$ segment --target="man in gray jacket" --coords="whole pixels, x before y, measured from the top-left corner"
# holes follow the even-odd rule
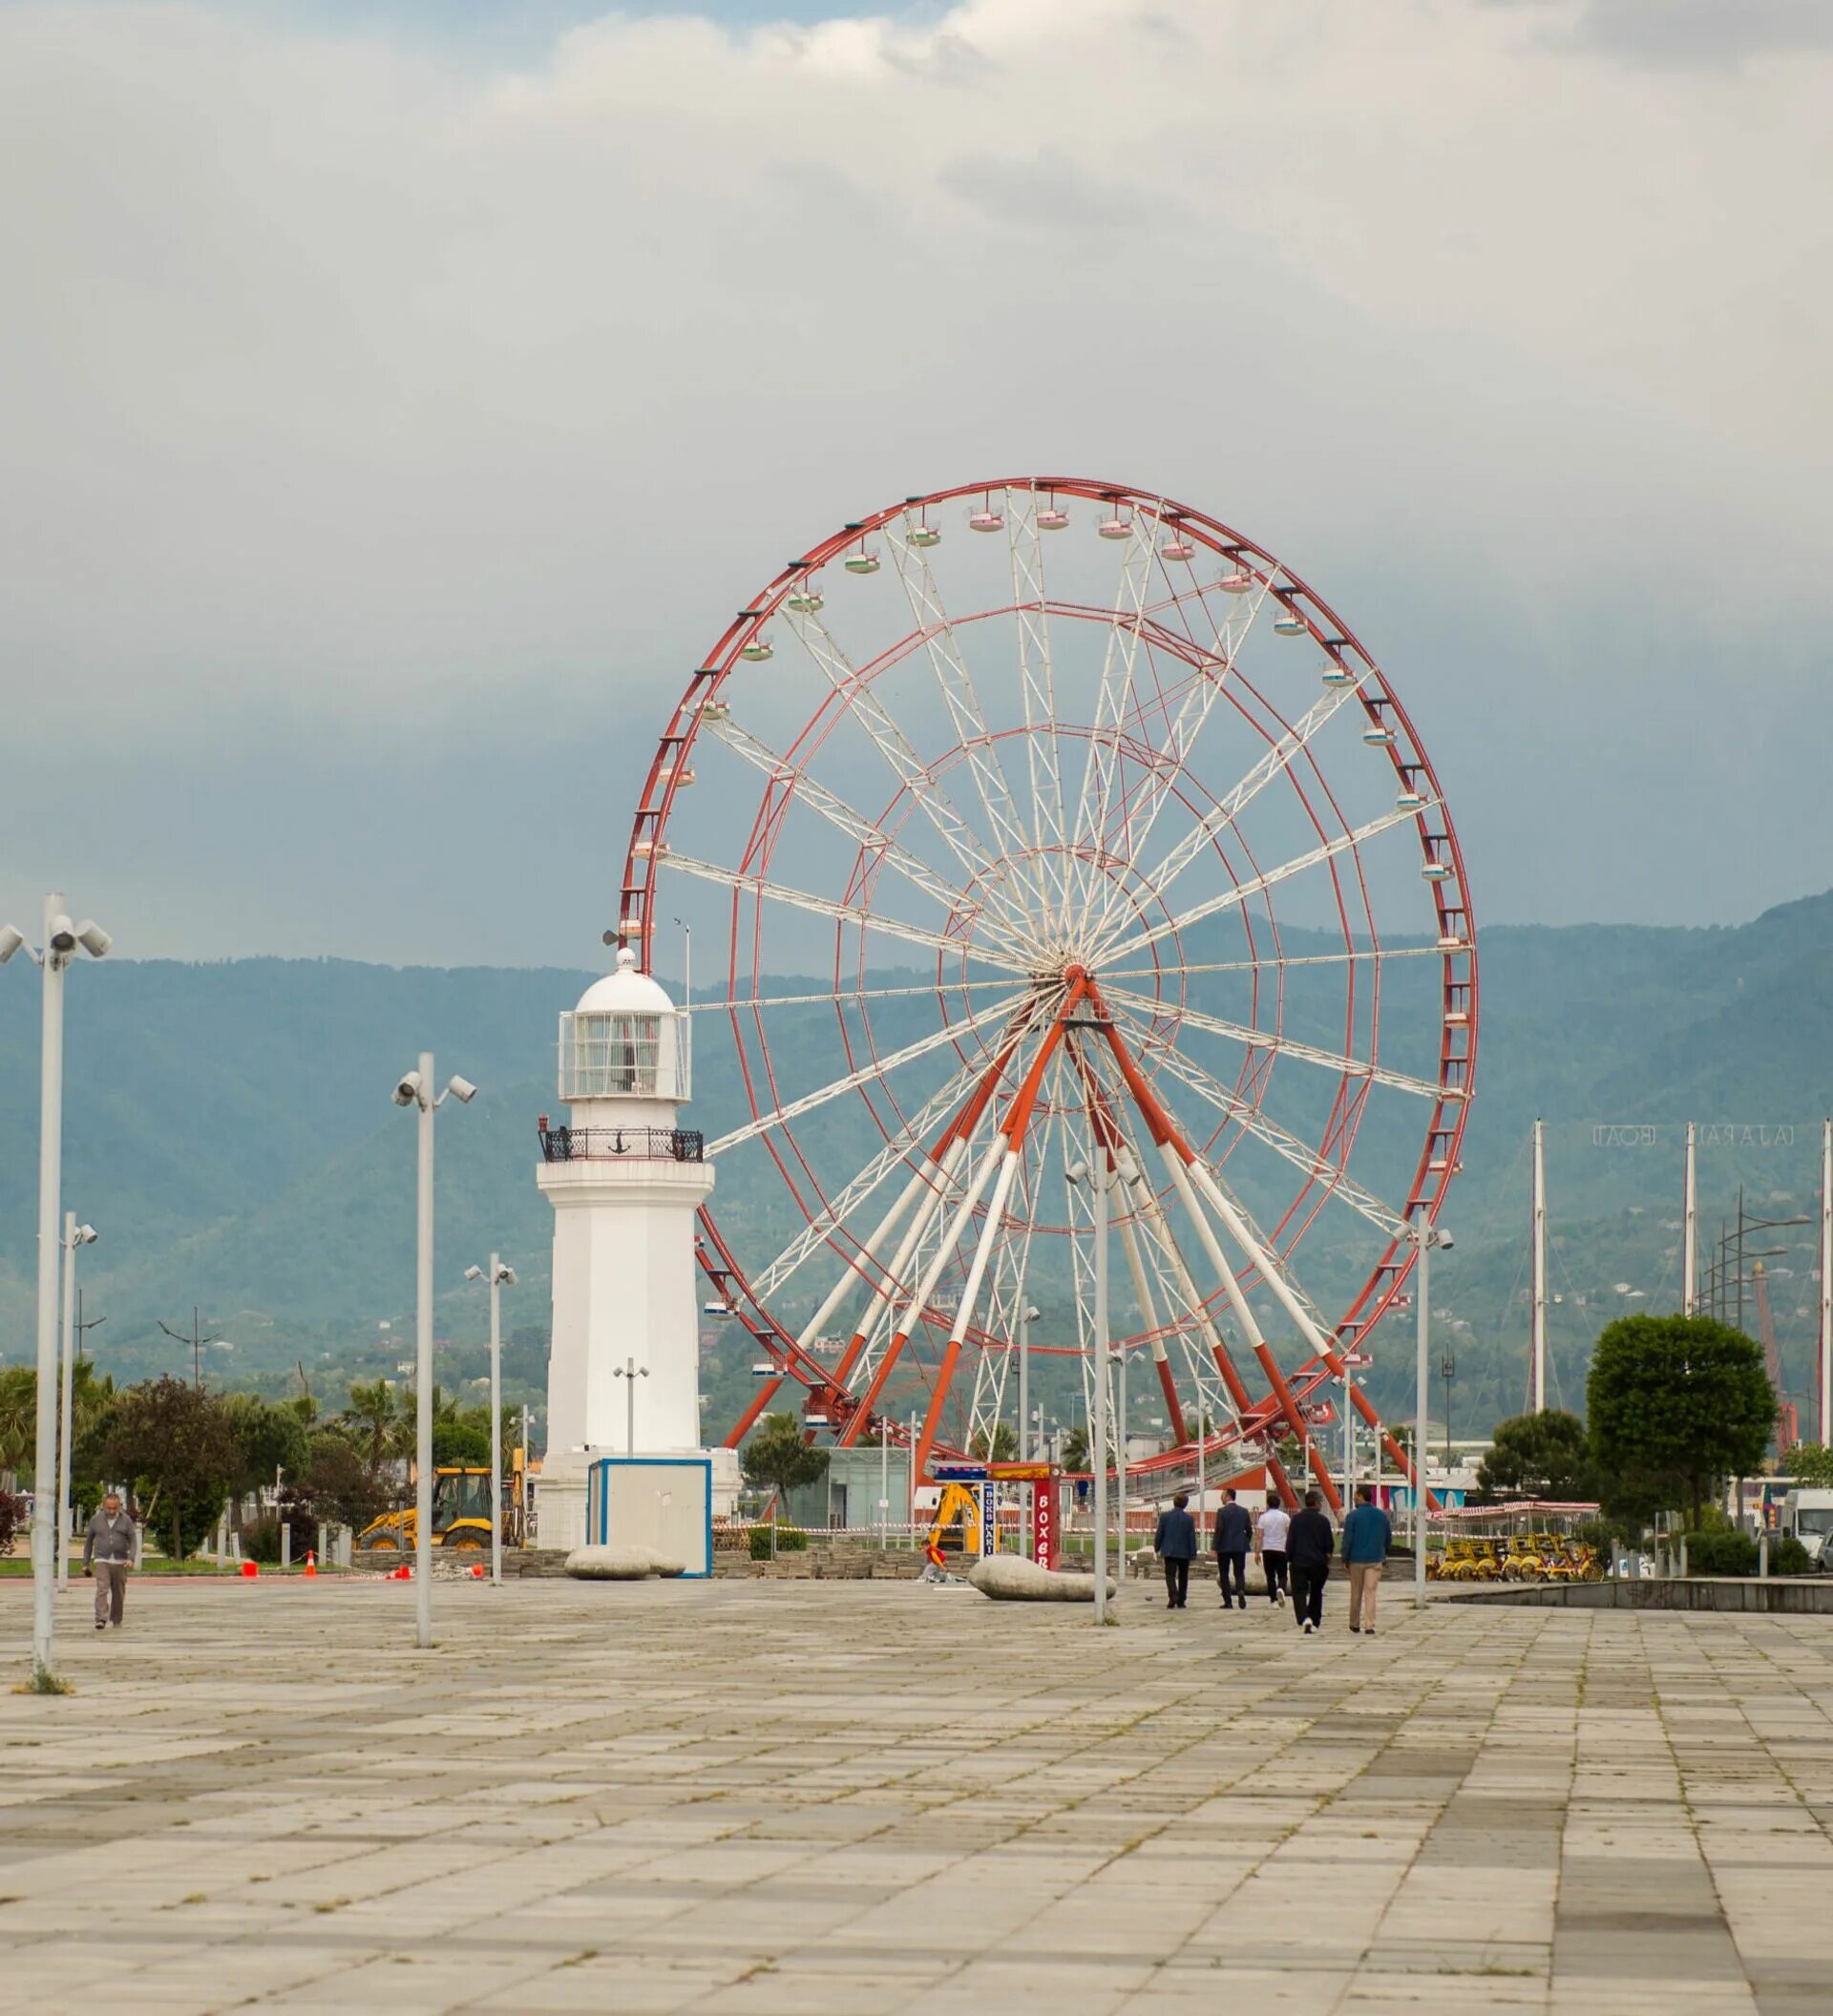
[[[83,1555],[84,1572],[95,1580],[95,1623],[97,1631],[122,1623],[126,1581],[134,1560],[135,1523],[123,1507],[119,1494],[111,1490],[105,1496],[102,1508],[92,1517],[85,1531]]]

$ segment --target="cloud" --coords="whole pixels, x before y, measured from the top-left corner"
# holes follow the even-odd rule
[[[725,28],[691,14],[606,14],[515,51],[201,7],[65,5],[0,12],[0,245],[11,303],[0,335],[0,698],[16,746],[50,752],[78,735],[129,762],[282,764],[306,743],[430,741],[606,739],[610,806],[628,799],[627,723],[648,724],[740,595],[821,532],[890,496],[989,469],[1079,465],[1163,485],[1237,517],[1325,580],[1359,587],[1376,636],[1563,681],[1627,624],[1646,653],[1747,654],[1751,621],[1777,626],[1759,661],[1807,688],[1798,640],[1824,633],[1824,478],[1802,445],[1828,437],[1827,58],[1772,32],[1759,66],[1626,65],[1627,2],[1495,7],[1477,0],[1217,0],[1173,12],[1140,0],[971,0],[938,13]],[[1668,729],[1631,688],[1596,699],[1591,739],[1658,752]]]

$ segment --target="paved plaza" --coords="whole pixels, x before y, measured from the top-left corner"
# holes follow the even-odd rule
[[[1415,1620],[1392,1592],[1380,1638],[1348,1637],[1336,1585],[1327,1632],[1307,1640],[1267,1606],[1225,1616],[1208,1587],[1176,1616],[1141,1591],[1105,1633],[1078,1607],[996,1606],[968,1591],[889,1583],[439,1586],[439,1649],[414,1652],[408,1586],[137,1583],[124,1632],[95,1637],[83,1590],[62,1603],[60,1663],[79,1691],[62,1700],[0,1693],[0,2008],[209,2011],[269,2004],[298,2011],[911,2012],[1135,2011],[1320,2016],[1337,2011],[1802,2012],[1833,2007],[1833,1621],[1585,1612],[1438,1604]],[[0,1649],[14,1674],[25,1670],[30,1588],[0,1585]]]

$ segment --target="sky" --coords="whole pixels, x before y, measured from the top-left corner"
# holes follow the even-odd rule
[[[599,8],[580,0],[245,0],[219,5],[0,6],[0,914],[29,926],[53,884],[136,956],[345,956],[403,963],[588,963],[614,911],[632,803],[671,701],[735,607],[820,535],[914,491],[1037,468],[1108,475],[1188,498],[1287,557],[1346,613],[1413,712],[1447,788],[1481,921],[1727,922],[1833,884],[1825,782],[1833,326],[1833,11],[1817,0],[975,0],[855,16],[817,4]]]

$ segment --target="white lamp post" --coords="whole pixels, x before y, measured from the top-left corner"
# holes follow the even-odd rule
[[[500,1586],[502,1521],[500,1421],[501,1404],[500,1367],[500,1290],[516,1283],[514,1270],[501,1262],[498,1254],[492,1252],[488,1272],[473,1265],[464,1271],[467,1281],[487,1280],[490,1296],[490,1393],[491,1429],[492,1585]]]
[[[1449,1232],[1431,1225],[1422,1208],[1413,1227],[1417,1252],[1416,1288],[1417,1329],[1416,1337],[1416,1400],[1413,1453],[1414,1558],[1414,1589],[1416,1607],[1422,1611],[1426,1600],[1425,1576],[1427,1520],[1425,1475],[1426,1418],[1429,1394],[1429,1253],[1435,1248],[1448,1251],[1456,1243]]]
[[[634,1424],[636,1379],[650,1376],[647,1366],[639,1367],[632,1356],[626,1360],[626,1367],[614,1369],[613,1376],[626,1380],[626,1458],[634,1457]]]
[[[1029,1364],[1029,1324],[1042,1314],[1040,1308],[1022,1297],[1019,1310],[1018,1458],[1021,1462],[1031,1460],[1028,1368]],[[1023,1557],[1031,1544],[1032,1522],[1031,1513],[1036,1485],[1022,1484],[1019,1495],[1021,1526],[1019,1551]]]
[[[432,1493],[432,1357],[434,1115],[449,1095],[468,1104],[478,1087],[455,1074],[438,1093],[433,1093],[434,1060],[432,1053],[420,1053],[417,1068],[398,1081],[391,1097],[397,1105],[418,1110],[418,1170],[416,1245],[416,1546],[415,1576],[417,1646],[425,1650],[432,1646],[431,1602]]]
[[[80,948],[95,959],[105,956],[113,943],[108,934],[91,919],[73,925],[60,892],[52,892],[44,901],[42,949],[33,949],[16,926],[0,927],[0,965],[24,948],[42,970],[41,1074],[34,1466],[34,1513],[32,1524],[34,1593],[32,1644],[34,1675],[49,1677],[52,1671],[56,1536],[41,1509],[56,1476],[59,1208],[61,1186],[64,971]]]
[[[86,1224],[78,1226],[74,1211],[66,1213],[61,1244],[63,1255],[59,1460],[58,1465],[58,1508],[59,1514],[57,1577],[59,1588],[67,1591],[69,1583],[72,1510],[72,1458],[74,1334],[74,1270],[76,1248],[95,1242],[99,1236],[95,1228]]]
[[[1099,1155],[1093,1167],[1083,1162],[1064,1172],[1071,1186],[1091,1185],[1094,1194],[1095,1252],[1095,1301],[1092,1347],[1093,1374],[1093,1418],[1091,1425],[1094,1606],[1094,1623],[1106,1624],[1106,1475],[1108,1434],[1106,1396],[1107,1372],[1107,1228],[1108,1208],[1106,1172]]]

